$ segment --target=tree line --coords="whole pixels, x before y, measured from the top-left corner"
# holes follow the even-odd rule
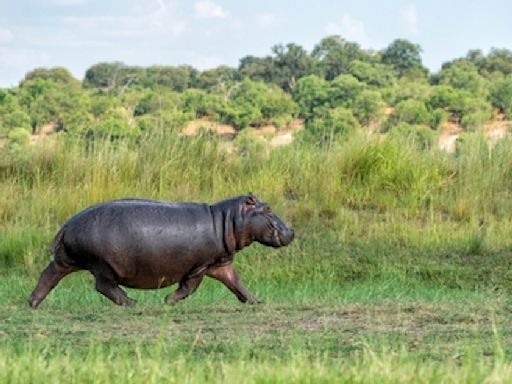
[[[96,138],[138,137],[145,134],[178,130],[189,120],[202,117],[232,125],[237,129],[273,124],[277,127],[287,127],[295,117],[304,119],[306,128],[301,135],[302,139],[321,144],[349,133],[361,127],[371,127],[390,134],[409,135],[423,147],[428,147],[443,124],[449,120],[459,124],[467,131],[477,130],[499,113],[512,120],[512,50],[492,48],[486,55],[480,50],[470,50],[466,56],[446,62],[437,73],[432,73],[423,65],[420,46],[404,39],[395,40],[381,51],[365,50],[356,43],[335,35],[323,38],[310,52],[295,43],[274,45],[269,55],[263,57],[249,56],[241,58],[237,68],[225,66],[199,71],[191,66],[129,66],[120,62],[98,63],[88,68],[82,81],[76,80],[66,68],[37,68],[29,72],[16,88],[0,89],[0,137],[7,137],[14,142],[27,142],[29,133],[37,133],[45,124],[53,124],[59,132]]]

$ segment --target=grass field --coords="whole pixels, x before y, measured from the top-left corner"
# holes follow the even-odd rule
[[[130,291],[139,302],[133,307],[116,307],[94,291],[91,277],[85,273],[78,273],[63,281],[36,312],[28,308],[25,300],[37,277],[14,273],[2,277],[0,302],[0,382],[204,382],[483,382],[504,382],[512,379],[511,351],[512,329],[510,322],[511,303],[506,294],[485,290],[440,289],[431,285],[407,287],[394,281],[369,281],[323,287],[323,281],[308,289],[276,286],[270,279],[258,281],[248,276],[247,283],[266,303],[256,306],[241,305],[224,287],[213,281],[206,281],[193,296],[173,307],[162,305],[164,291]]]
[[[505,141],[490,152],[475,135],[470,145],[449,156],[435,151],[420,151],[410,144],[357,136],[327,149],[293,145],[268,152],[247,142],[237,143],[243,150],[226,155],[214,138],[161,138],[135,144],[116,143],[90,147],[58,139],[41,143],[25,155],[15,151],[0,158],[0,382],[133,383],[172,382],[266,383],[397,382],[507,382],[512,380],[512,327],[509,320],[511,312],[512,264],[509,188],[511,184],[512,143]],[[220,283],[206,280],[192,296],[174,306],[164,306],[163,299],[170,289],[128,292],[139,302],[131,308],[117,307],[94,291],[92,276],[83,271],[66,277],[36,311],[29,309],[26,301],[50,255],[47,248],[58,227],[72,214],[94,202],[125,196],[140,196],[171,200],[213,201],[249,191],[270,202],[277,213],[296,228],[296,240],[286,248],[274,250],[255,244],[237,255],[235,265],[247,287],[265,303],[255,306],[243,305]]]

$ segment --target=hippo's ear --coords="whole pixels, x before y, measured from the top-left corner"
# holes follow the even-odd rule
[[[255,206],[256,204],[256,200],[253,194],[251,193],[250,192],[246,199],[245,204],[249,206]]]

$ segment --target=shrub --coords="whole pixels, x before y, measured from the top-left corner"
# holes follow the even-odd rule
[[[432,148],[435,143],[436,135],[434,131],[428,127],[420,125],[413,125],[406,123],[402,122],[389,130],[390,137],[401,138],[411,143],[420,149],[427,149]]]
[[[369,123],[371,120],[375,120],[381,117],[383,113],[383,109],[385,105],[382,99],[381,94],[377,91],[369,90],[365,90],[360,93],[356,98],[354,102],[353,109],[354,113],[358,118],[360,123],[365,125]]]
[[[349,135],[359,128],[359,122],[353,115],[352,110],[342,107],[337,107],[337,108],[326,110],[324,117],[319,117],[307,123],[303,135],[303,140],[311,141],[319,145],[325,145],[331,143],[340,138]]]
[[[491,84],[490,90],[489,99],[492,105],[500,109],[508,117],[506,118],[512,119],[512,75],[496,80]]]
[[[396,105],[394,114],[395,114],[396,121],[405,123],[410,124],[425,124],[429,123],[430,117],[427,108],[423,102],[418,100],[411,99],[402,101]]]

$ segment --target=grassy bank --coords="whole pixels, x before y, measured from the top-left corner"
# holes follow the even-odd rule
[[[499,382],[511,379],[509,314],[512,266],[509,189],[511,183],[512,143],[505,139],[491,149],[479,134],[469,135],[454,154],[418,149],[414,142],[359,134],[322,148],[299,142],[270,150],[251,138],[235,141],[234,151],[227,151],[225,143],[212,136],[181,137],[170,132],[133,141],[91,142],[55,136],[23,151],[7,149],[0,154],[0,382],[124,382],[371,382]],[[129,291],[139,302],[132,308],[116,308],[94,291],[91,275],[76,273],[63,280],[36,312],[29,309],[25,301],[49,257],[48,246],[57,229],[75,212],[97,202],[131,195],[167,200],[212,202],[249,191],[270,202],[276,212],[296,229],[297,239],[287,248],[276,250],[254,245],[237,255],[236,266],[249,289],[266,303],[252,308],[238,303],[231,293],[214,281],[205,281],[193,296],[171,309],[161,304],[167,291]]]

